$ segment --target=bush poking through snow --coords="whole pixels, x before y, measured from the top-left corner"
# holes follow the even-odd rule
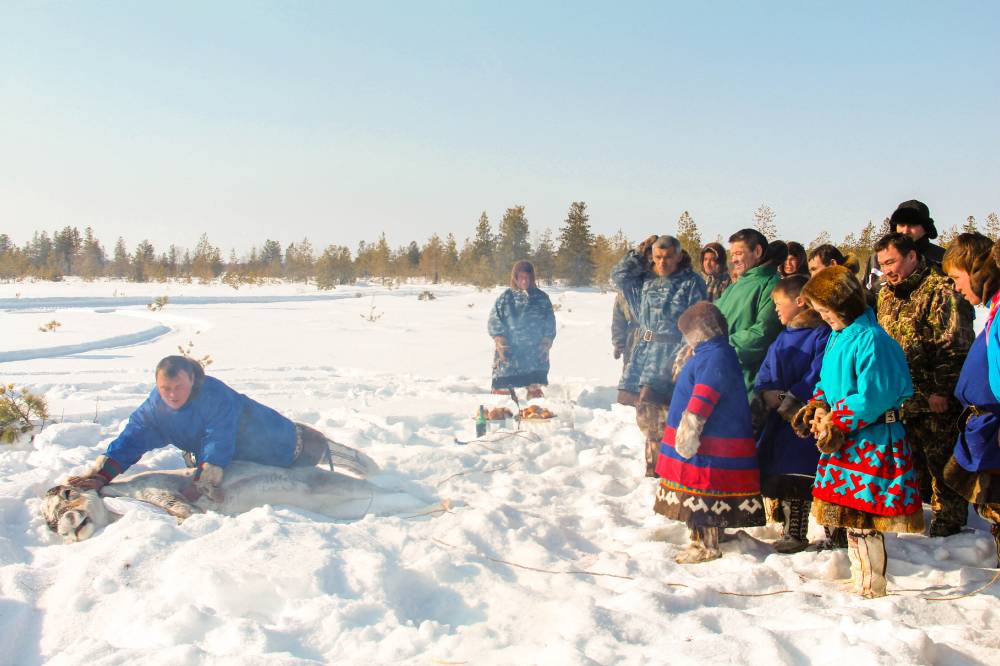
[[[24,435],[34,430],[36,425],[40,431],[48,415],[46,401],[40,396],[36,395],[25,389],[17,389],[14,384],[0,385],[0,443],[13,444]]]
[[[367,321],[372,323],[378,320],[382,317],[384,313],[376,311],[374,304],[374,297],[373,295],[369,312],[366,314],[360,314],[361,318]]]
[[[151,304],[147,304],[147,308],[151,311],[159,311],[163,309],[169,302],[169,297],[165,295],[155,298]]]
[[[190,360],[200,364],[202,368],[206,368],[214,362],[210,355],[207,354],[199,359],[194,356],[193,348],[194,344],[193,341],[189,341],[186,347],[182,345],[178,345],[178,349],[181,355]]]
[[[436,297],[434,293],[428,290],[423,290],[418,296],[418,300],[423,301],[427,301],[436,300]]]
[[[52,320],[44,325],[39,327],[39,331],[44,332],[50,332],[55,330],[63,324],[56,320]]]

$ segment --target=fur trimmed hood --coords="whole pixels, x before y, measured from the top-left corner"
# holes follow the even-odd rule
[[[810,302],[819,304],[834,311],[847,323],[853,322],[856,318],[862,314],[867,306],[864,289],[858,279],[852,271],[844,266],[835,265],[826,268],[813,275],[803,288],[801,295]]]
[[[700,301],[690,306],[679,318],[677,325],[689,344],[693,346],[698,342],[721,336],[728,338],[728,325],[724,316],[718,307],[708,301]]]
[[[810,329],[819,327],[825,325],[825,323],[817,312],[811,308],[807,308],[798,314],[788,323],[787,328],[792,329]]]
[[[515,290],[519,289],[517,282],[517,275],[520,273],[526,273],[530,276],[529,285],[527,291],[531,291],[537,287],[535,277],[534,266],[528,261],[522,260],[515,263],[512,268],[510,278],[510,287]]]

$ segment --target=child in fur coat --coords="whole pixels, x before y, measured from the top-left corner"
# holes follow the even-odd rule
[[[783,518],[783,536],[773,545],[779,553],[796,553],[809,546],[807,536],[812,487],[819,459],[819,452],[812,437],[801,438],[792,429],[790,423],[794,416],[810,399],[819,376],[824,352],[831,329],[800,295],[809,277],[797,274],[779,280],[771,295],[779,319],[786,328],[771,345],[756,378],[754,388],[767,410],[763,428],[757,443],[763,496],[779,500]]]
[[[721,557],[718,534],[721,528],[759,526],[764,524],[764,510],[760,492],[757,456],[741,365],[735,351],[729,343],[727,322],[717,307],[705,300],[690,306],[679,319],[678,326],[693,353],[676,380],[656,468],[660,481],[653,510],[667,517],[685,522],[689,529],[690,544],[676,556],[677,563],[697,563]]]
[[[921,499],[910,446],[898,413],[902,403],[914,394],[909,369],[901,347],[879,325],[872,310],[866,304],[864,289],[853,273],[843,266],[831,266],[813,275],[801,294],[832,328],[813,399],[794,416],[793,425],[802,437],[811,430],[821,454],[814,484],[812,514],[825,527],[846,527],[854,590],[868,599],[886,595],[884,532],[923,532],[924,526]]]

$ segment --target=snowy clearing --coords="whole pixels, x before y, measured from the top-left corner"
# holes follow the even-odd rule
[[[472,416],[479,404],[504,404],[505,398],[488,394],[492,342],[485,332],[488,309],[499,292],[450,285],[352,286],[325,293],[299,284],[233,289],[222,285],[86,282],[0,284],[0,378],[45,395],[54,419],[33,442],[0,450],[0,664],[116,664],[491,663],[586,664],[653,663],[844,664],[1000,664],[1000,584],[954,602],[925,599],[971,592],[995,577],[992,539],[973,515],[968,532],[946,539],[888,536],[890,597],[866,602],[844,589],[849,564],[844,551],[776,555],[767,543],[778,536],[775,528],[751,529],[723,545],[723,559],[684,568],[671,559],[686,542],[686,529],[652,513],[654,482],[643,477],[642,442],[632,409],[613,404],[620,365],[611,356],[609,324],[613,293],[549,288],[559,322],[545,404],[558,418],[514,435],[492,432],[485,443],[456,444],[474,437]],[[290,506],[264,507],[236,517],[197,515],[182,524],[154,512],[134,511],[87,542],[63,545],[49,532],[37,512],[43,491],[95,459],[153,387],[154,363],[181,346],[215,361],[207,370],[237,390],[372,456],[383,469],[373,482],[451,504],[451,512],[430,516],[368,517],[340,523]],[[175,448],[147,455],[133,471],[182,466]],[[163,294],[171,300],[161,311],[149,311],[145,305]],[[37,328],[55,318],[63,326],[43,334]],[[417,300],[429,288],[436,300]]]

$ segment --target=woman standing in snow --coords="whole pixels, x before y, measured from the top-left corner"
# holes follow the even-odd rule
[[[690,544],[675,557],[678,563],[695,563],[720,558],[719,535],[720,528],[764,525],[764,508],[761,496],[757,454],[741,368],[737,356],[728,339],[728,325],[716,305],[703,301],[692,306],[679,318],[678,325],[693,353],[677,378],[656,467],[660,480],[653,510],[668,518],[685,522],[689,530]]]
[[[541,386],[548,384],[548,372],[550,368],[549,352],[556,333],[554,310],[548,295],[536,287],[534,268],[529,261],[517,261],[512,268],[510,287],[499,296],[492,309],[488,321],[488,331],[495,343],[492,388],[496,393],[505,393],[519,387],[527,387],[527,395],[529,399],[543,396]]]
[[[821,453],[813,489],[813,515],[822,526],[848,528],[848,547],[854,590],[866,598],[880,597],[886,594],[884,532],[922,533],[924,526],[921,499],[912,453],[898,410],[914,392],[906,359],[899,344],[879,326],[874,313],[866,304],[864,288],[848,267],[833,266],[816,273],[804,287],[802,295],[832,328],[812,400],[794,416],[793,425],[801,437],[813,433]]]
[[[991,531],[996,544],[998,563],[1000,567],[1000,444],[997,439],[1000,434],[1000,329],[995,320],[1000,303],[1000,246],[978,233],[962,234],[950,244],[943,260],[943,268],[954,281],[956,289],[971,305],[985,305],[988,309],[985,328],[976,338],[963,365],[954,394],[964,409],[959,421],[962,427],[951,459],[944,467],[945,482],[975,506],[981,517],[992,522]]]

